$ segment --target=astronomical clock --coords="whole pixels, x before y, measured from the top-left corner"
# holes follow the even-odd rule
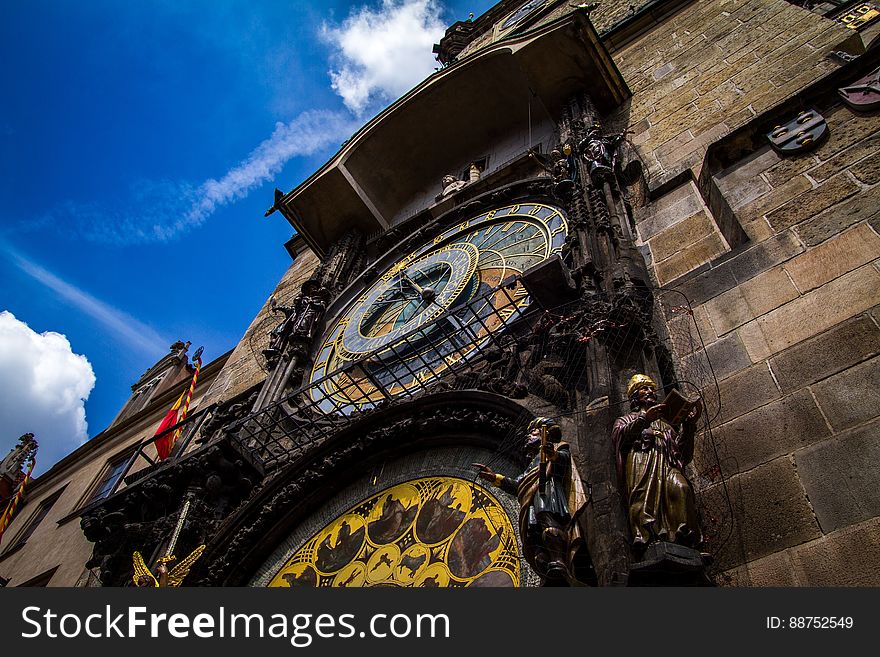
[[[369,409],[384,398],[399,396],[417,386],[431,383],[457,363],[470,358],[505,323],[518,317],[531,303],[527,292],[518,280],[507,289],[501,286],[531,267],[560,252],[568,232],[567,220],[559,208],[538,202],[501,206],[461,222],[415,249],[387,268],[368,289],[348,306],[332,326],[319,347],[311,375],[313,400],[326,412]]]

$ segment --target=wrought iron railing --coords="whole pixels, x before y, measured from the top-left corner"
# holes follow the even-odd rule
[[[198,435],[205,420],[209,417],[209,413],[215,409],[217,405],[210,405],[196,412],[160,433],[143,439],[135,445],[123,468],[114,477],[114,481],[100,496],[95,498],[75,513],[80,515],[98,506],[124,488],[146,477],[163,464],[177,461],[186,456],[193,444],[193,439]],[[155,443],[177,432],[180,432],[169,456],[163,460],[159,458]]]
[[[373,411],[421,395],[437,384],[458,388],[458,375],[473,371],[477,364],[485,361],[486,352],[500,340],[531,328],[530,321],[539,311],[535,304],[530,304],[521,282],[513,279],[468,302],[445,311],[430,323],[416,328],[397,339],[311,382],[272,404],[230,425],[226,432],[266,471],[272,470],[323,439],[351,425]]]

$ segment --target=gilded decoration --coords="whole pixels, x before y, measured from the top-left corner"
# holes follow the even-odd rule
[[[520,584],[519,552],[511,520],[496,499],[484,488],[472,482],[452,477],[427,477],[399,484],[376,494],[339,516],[314,535],[290,558],[269,583],[269,587],[469,587],[514,587]]]

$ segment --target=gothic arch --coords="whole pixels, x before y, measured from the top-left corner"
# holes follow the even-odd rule
[[[312,450],[310,454],[273,475],[244,505],[221,525],[192,576],[192,582],[202,585],[245,585],[253,574],[300,523],[368,469],[386,460],[434,448],[464,445],[502,453],[510,460],[520,462],[518,442],[510,438],[534,416],[526,407],[505,397],[487,392],[468,390],[435,393],[370,414],[363,421],[342,430]]]

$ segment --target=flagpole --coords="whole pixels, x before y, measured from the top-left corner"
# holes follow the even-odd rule
[[[155,435],[161,434],[166,429],[174,425],[178,425],[171,436],[164,436],[155,442],[158,457],[161,462],[170,456],[182,431],[182,423],[185,421],[195,388],[202,363],[201,356],[204,347],[200,347],[196,352],[193,358],[194,372],[188,389],[177,401],[161,424]],[[184,400],[179,417],[177,412],[182,400]]]

